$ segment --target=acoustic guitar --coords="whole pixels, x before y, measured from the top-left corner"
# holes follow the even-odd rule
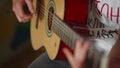
[[[87,39],[89,39],[83,34],[87,34],[86,33],[84,28],[80,28],[84,30],[79,31],[79,30],[76,31],[75,32],[73,27],[76,26],[84,27],[86,25],[87,11],[87,0],[33,0],[34,7],[36,8],[36,11],[31,21],[31,37],[32,45],[35,50],[37,50],[42,47],[44,46],[51,60],[53,60],[57,58],[62,59],[64,57],[65,57],[61,50],[64,48],[68,48],[72,53],[72,50],[74,50],[76,40],[85,41]],[[94,45],[94,41],[92,41],[91,45],[88,52],[88,56],[87,59],[92,60],[92,63],[88,64],[93,68],[99,68],[98,66],[102,65],[102,68],[106,68],[107,62],[106,56],[104,54],[104,50],[100,50],[100,52]],[[103,64],[105,65],[103,66],[102,63]],[[75,26],[72,26],[73,25]]]

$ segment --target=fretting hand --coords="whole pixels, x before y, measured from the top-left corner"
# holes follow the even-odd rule
[[[85,42],[83,43],[79,41],[77,41],[76,44],[74,52],[74,54],[73,54],[67,49],[63,49],[63,51],[65,54],[68,60],[71,65],[72,68],[84,68],[84,65],[87,53],[89,45],[88,46],[88,42]]]

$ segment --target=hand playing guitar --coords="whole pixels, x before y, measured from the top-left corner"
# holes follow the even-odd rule
[[[34,12],[34,8],[32,2],[32,0],[12,0],[13,2],[13,11],[15,14],[19,22],[26,22],[30,20],[31,19]],[[27,7],[29,12],[30,13],[25,13],[25,7]]]
[[[89,48],[88,42],[85,42],[83,43],[79,41],[78,42],[77,40],[76,45],[74,52],[74,54],[73,56],[71,52],[68,51],[70,50],[64,49],[63,50],[63,51],[65,54],[68,60],[71,65],[72,68],[84,68],[84,66],[87,50],[88,52],[88,46]]]

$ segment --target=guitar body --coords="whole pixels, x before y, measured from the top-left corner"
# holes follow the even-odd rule
[[[69,23],[70,25],[72,21],[72,24],[80,24],[81,26],[85,26],[86,24],[86,18],[87,14],[86,16],[87,10],[87,4],[86,0],[38,0],[34,0],[33,3],[36,9],[36,13],[34,14],[32,19],[31,22],[31,39],[32,45],[35,50],[37,50],[41,47],[44,46],[49,56],[52,60],[56,58],[59,59],[65,59],[65,57],[63,53],[62,54],[62,49],[65,48],[69,48],[72,53],[72,50],[63,42],[61,40],[51,29],[51,26],[52,22],[49,17],[51,16],[50,13],[56,14],[59,18],[63,20],[63,21]],[[50,12],[46,12],[46,10],[48,11]],[[41,7],[36,7],[39,6]],[[39,3],[37,2],[39,1]]]

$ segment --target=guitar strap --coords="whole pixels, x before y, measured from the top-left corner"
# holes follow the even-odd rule
[[[65,0],[65,13],[64,20],[68,25],[69,23],[70,27],[78,26],[82,27],[86,27],[87,21],[87,16],[88,4],[87,0]],[[61,41],[60,49],[58,54],[56,58],[59,59],[65,59],[66,60],[64,53],[62,52],[63,48],[68,48],[73,54],[73,52],[65,43]]]

